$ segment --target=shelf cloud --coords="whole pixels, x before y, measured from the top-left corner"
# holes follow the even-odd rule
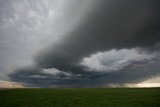
[[[0,58],[4,60],[0,62],[0,69],[4,72],[0,72],[0,74],[7,75],[10,80],[18,82],[22,82],[26,84],[26,86],[51,87],[58,87],[62,86],[67,87],[85,87],[108,86],[105,84],[119,84],[138,83],[160,75],[159,69],[160,55],[159,57],[160,47],[160,18],[159,9],[160,2],[157,0],[120,0],[84,0],[80,1],[70,0],[71,1],[64,0],[60,1],[56,0],[37,1],[37,0],[31,1],[29,0],[12,2],[7,0],[0,3],[0,14],[1,14],[0,21],[0,32],[1,44],[0,49],[2,54],[1,54]]]

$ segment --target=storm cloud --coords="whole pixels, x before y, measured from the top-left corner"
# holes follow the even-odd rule
[[[159,17],[160,17],[159,12],[157,9],[157,2],[145,1],[120,1],[116,0],[112,1],[104,1],[100,0],[102,1],[97,1],[98,5],[88,14],[82,23],[75,29],[70,33],[68,35],[62,42],[56,45],[52,46],[45,50],[37,56],[36,61],[39,65],[45,68],[50,68],[55,67],[61,70],[70,71],[76,72],[77,70],[78,62],[84,57],[86,57],[99,51],[104,51],[112,49],[132,48],[135,47],[149,47],[154,45],[158,42],[160,38],[159,33],[160,28]]]
[[[159,9],[160,2],[157,0],[113,0],[96,0],[90,1],[90,0],[79,2],[71,0],[68,4],[66,3],[68,11],[64,11],[62,20],[58,20],[59,18],[52,20],[56,15],[50,18],[49,17],[49,22],[46,18],[40,17],[35,19],[43,18],[39,22],[48,22],[44,24],[38,24],[40,29],[36,31],[37,26],[31,31],[26,31],[22,33],[31,33],[37,35],[50,35],[42,42],[38,42],[32,50],[36,49],[38,46],[38,50],[33,52],[34,54],[31,59],[34,63],[29,66],[17,68],[9,74],[10,79],[17,82],[23,82],[29,85],[44,87],[60,86],[71,87],[83,87],[106,86],[110,84],[138,83],[152,77],[160,75],[159,69],[160,55],[159,57],[160,27],[160,16]],[[43,4],[37,6],[37,8],[42,7],[41,8],[45,7],[51,15],[49,11],[52,6],[49,6],[50,8],[43,6],[44,2],[40,2]],[[32,28],[26,17],[25,23],[29,24],[28,26]],[[33,18],[38,17],[34,14],[30,13]],[[42,8],[40,12],[45,13]],[[43,45],[43,42],[48,42],[47,44]],[[26,1],[32,5],[31,1]],[[31,12],[37,12],[39,11],[35,10]],[[59,37],[55,35],[63,35]],[[50,33],[47,33],[48,28]],[[87,2],[89,4],[84,6]],[[45,16],[48,18],[49,14]],[[53,23],[59,21],[57,24]],[[56,41],[53,39],[58,38]]]
[[[53,68],[47,69],[36,67],[28,67],[16,70],[11,74],[9,75],[14,81],[27,83],[28,86],[47,87],[94,87],[109,86],[112,84],[119,84],[120,86],[124,84],[130,84],[135,83],[135,84],[148,79],[160,76],[159,68],[160,64],[159,63],[160,59],[159,52],[151,53],[147,53],[144,51],[139,52],[137,49],[126,49],[122,50],[118,50],[120,51],[112,50],[107,53],[100,53],[90,56],[92,57],[85,58],[81,64],[83,64],[83,71],[74,73],[73,71],[61,71],[57,69]],[[134,55],[132,56],[127,56],[129,55]]]

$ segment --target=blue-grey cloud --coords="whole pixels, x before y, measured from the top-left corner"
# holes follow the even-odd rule
[[[63,1],[65,2],[61,8],[56,8],[56,6],[61,4],[57,0],[51,1],[50,0],[44,1],[33,1],[27,0],[24,2],[3,2],[1,3],[7,6],[12,5],[8,8],[1,7],[1,14],[3,14],[0,20],[2,26],[1,31],[1,37],[6,41],[5,35],[11,35],[7,37],[15,42],[6,42],[12,45],[17,46],[17,50],[14,54],[17,59],[23,59],[17,62],[19,63],[23,62],[22,60],[28,61],[31,67],[23,67],[25,64],[20,69],[16,67],[9,75],[10,79],[14,81],[21,81],[28,84],[32,84],[36,86],[78,86],[99,86],[114,83],[122,84],[123,83],[139,82],[150,77],[159,75],[159,57],[157,54],[159,53],[158,44],[160,41],[160,21],[159,6],[160,2],[157,0],[120,0],[96,0],[90,1],[90,0],[78,2],[73,0],[69,2],[65,0]],[[92,58],[91,56],[99,53],[103,53],[107,55],[110,50],[116,50],[117,55],[113,55],[111,60],[106,59],[111,56],[104,57],[105,60],[99,61],[104,66],[99,66],[101,69],[92,67],[95,62],[90,62],[86,67],[86,62],[82,64],[81,62],[86,58]],[[138,56],[131,58],[127,52],[122,53],[128,56],[123,56],[120,52],[126,49],[127,50],[137,49],[138,48],[140,49],[133,54]],[[111,69],[117,59],[125,62],[115,69]],[[59,73],[49,73],[54,69],[58,70]],[[27,39],[23,40],[20,35],[26,35]],[[11,32],[7,33],[8,27]],[[6,53],[10,51],[11,48],[4,48],[9,49]],[[84,5],[88,3],[93,5]],[[18,45],[16,40],[20,41]],[[97,72],[100,71],[106,71],[108,72]],[[18,53],[20,47],[21,52]],[[67,8],[62,9],[63,6]],[[55,9],[57,11],[51,11]],[[27,35],[30,35],[28,39]],[[19,54],[22,57],[18,57]],[[110,66],[110,69],[106,69]],[[15,35],[19,35],[15,37]]]
[[[84,20],[84,22],[79,25],[79,27],[72,32],[68,34],[68,36],[61,42],[56,45],[52,46],[48,49],[44,49],[34,60],[41,66],[45,68],[50,68],[55,67],[61,70],[77,72],[79,68],[80,72],[81,71],[77,64],[84,57],[86,57],[99,51],[104,51],[112,49],[132,48],[135,47],[149,47],[155,45],[160,39],[159,33],[160,27],[159,18],[160,18],[158,10],[156,1],[151,2],[151,1],[116,1],[118,0],[112,1],[102,1],[96,2],[98,3],[94,9],[89,13]],[[135,8],[136,5],[136,10]]]
[[[72,73],[73,71],[69,72],[61,71],[54,68],[48,69],[41,68],[37,67],[28,67],[20,69],[17,70],[13,73],[9,75],[12,79],[14,81],[27,83],[28,86],[45,87],[89,87],[106,86],[110,86],[110,84],[118,84],[120,85],[132,83],[138,83],[147,79],[153,78],[155,76],[160,76],[159,68],[160,64],[159,65],[160,58],[159,53],[146,53],[143,51],[142,53],[138,53],[134,54],[134,49],[130,50],[132,51],[128,50],[129,51],[125,53],[121,54],[114,53],[116,54],[110,53],[113,54],[111,60],[110,58],[110,63],[107,62],[110,55],[104,53],[105,57],[104,58],[102,54],[103,60],[103,62],[100,57],[98,55],[99,59],[94,59],[94,60],[101,61],[106,64],[98,67],[97,68],[98,64],[94,66],[95,67],[94,69],[90,68],[87,72]],[[88,64],[89,67],[94,67],[91,65],[96,63],[95,62],[96,61],[93,61],[93,62]],[[130,55],[131,53],[135,55],[129,57],[133,57],[136,59],[128,58],[129,53]],[[121,65],[120,62],[119,65],[112,64],[121,61]],[[88,61],[89,60],[93,60],[93,57],[89,57]],[[120,50],[120,53],[123,51],[124,50]],[[108,68],[108,67],[112,66],[112,68]],[[123,55],[123,54],[127,54],[128,55]],[[123,60],[123,64],[122,65],[122,60]],[[119,55],[118,57],[116,56]]]
[[[68,32],[75,27],[80,20],[82,15],[87,11],[87,5],[91,4],[88,4],[88,0],[83,1],[83,0],[79,1],[71,0],[70,1],[66,0],[60,0],[62,1],[54,0],[22,0],[24,1],[18,0],[13,1],[11,0],[0,0],[0,79],[8,80],[7,74],[12,72],[15,69],[19,67],[31,65],[35,64],[33,60],[34,55],[40,50],[45,48],[46,47],[51,44],[54,44],[61,40],[65,35]]]

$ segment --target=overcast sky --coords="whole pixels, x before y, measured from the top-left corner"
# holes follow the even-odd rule
[[[3,80],[23,83],[27,87],[31,86],[42,87],[85,87],[108,86],[116,84],[120,85],[127,84],[136,84],[143,83],[150,80],[154,83],[155,78],[160,78],[160,13],[159,0],[13,0],[0,0],[0,80]],[[156,84],[160,84],[156,80]]]

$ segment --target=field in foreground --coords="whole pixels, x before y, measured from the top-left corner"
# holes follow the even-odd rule
[[[57,88],[59,89],[22,89],[2,90],[0,92],[0,107],[160,107],[160,88],[109,88],[93,88],[73,89],[61,89]]]

